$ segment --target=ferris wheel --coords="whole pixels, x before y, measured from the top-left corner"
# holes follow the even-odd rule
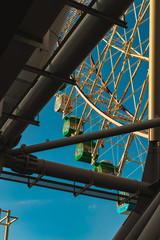
[[[149,0],[136,0],[121,18],[127,22],[127,29],[114,25],[112,28],[87,57],[75,71],[71,77],[76,79],[76,86],[69,86],[65,84],[61,87],[56,95],[55,106],[55,111],[61,113],[65,123],[62,127],[62,133],[64,137],[68,137],[94,131],[106,129],[146,120],[148,119],[148,89],[149,47]],[[93,165],[95,171],[114,174],[120,176],[131,177],[138,172],[142,173],[147,153],[148,145],[148,131],[139,131],[137,132],[95,141],[77,144],[75,148],[75,159]],[[63,30],[62,37],[66,35],[80,16],[82,12],[73,8],[69,15],[69,20],[67,20]],[[89,1],[79,1],[86,5]]]

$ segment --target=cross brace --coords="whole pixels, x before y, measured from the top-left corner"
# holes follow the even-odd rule
[[[87,6],[83,4],[76,2],[72,0],[66,0],[66,4],[70,6],[80,10],[84,12],[92,15],[103,19],[104,20],[106,20],[112,22],[112,23],[120,26],[124,28],[127,28],[127,22],[123,21],[119,19],[116,19],[112,17],[109,15],[103,13]]]

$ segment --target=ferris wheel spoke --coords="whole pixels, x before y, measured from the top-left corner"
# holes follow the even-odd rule
[[[127,142],[125,146],[125,150],[124,151],[121,159],[118,165],[118,176],[121,176],[122,174],[123,169],[125,164],[125,162],[127,158],[127,156],[129,149],[134,137],[134,136],[132,133],[130,134],[129,135]]]
[[[142,64],[142,60],[140,60],[137,64],[137,66],[134,72],[130,78],[130,81],[128,83],[127,87],[126,87],[122,96],[119,102],[120,106],[121,105],[126,101],[130,98],[129,97],[134,93],[132,93],[126,100],[125,97],[130,87],[131,83],[132,81],[133,83],[134,78],[135,78],[139,68],[140,68],[141,64]],[[148,46],[145,50],[145,53],[148,49]],[[139,90],[138,88],[136,91]]]
[[[114,72],[118,66],[118,65],[120,62],[123,54],[121,54],[116,63],[114,66],[113,71],[112,71],[104,84],[105,85],[102,85],[100,94],[98,96],[95,100],[94,104],[96,105],[102,95],[106,89],[107,87],[108,82],[109,82],[112,77]],[[94,109],[91,109],[87,116],[87,120],[89,118],[93,110]]]
[[[132,134],[130,134],[128,138],[127,144],[126,145],[125,150],[120,161],[119,166],[119,175],[121,175],[124,167],[128,152],[130,146],[132,141],[133,141],[134,135]],[[136,122],[136,120],[140,111],[140,109],[142,101],[144,94],[147,84],[147,80],[146,80],[143,85],[140,96],[139,103],[137,106],[133,121],[134,122]]]
[[[124,148],[126,146],[124,144],[120,144],[116,142],[104,140],[103,138],[103,142],[106,143],[108,143],[114,145],[119,146]]]
[[[96,155],[100,144],[102,140],[100,139],[99,138],[96,142],[96,143],[93,153],[92,158],[91,165],[94,165],[96,160],[95,157],[96,159]],[[108,120],[104,119],[102,125],[101,130],[106,129],[104,128],[108,129],[110,124],[109,122],[107,127],[106,125],[107,121]]]
[[[149,58],[145,56],[143,56],[143,55],[138,53],[136,54],[132,51],[130,51],[129,54],[129,56],[134,57],[138,59],[143,60],[147,62],[149,62]],[[112,49],[113,48],[118,50],[119,53],[119,51],[123,53],[125,53],[125,52],[124,48],[121,48],[114,45],[112,45]],[[106,42],[108,41],[103,40]],[[144,44],[146,42],[145,40]],[[143,45],[143,44],[144,43],[140,44]]]
[[[138,153],[136,152],[128,156],[129,160],[130,159],[136,156],[136,158]],[[144,148],[144,147],[143,145],[143,150],[142,148],[139,152],[139,154],[144,152],[147,153],[147,149],[149,148]]]
[[[109,108],[112,107],[113,101],[117,92],[118,88],[119,85],[124,71],[126,65],[129,57],[128,54],[131,48],[136,32],[140,23],[140,15],[139,13],[139,18],[137,20],[134,28],[130,39],[125,46],[125,56],[123,64],[121,70],[117,79],[113,95],[112,96],[109,106]],[[142,13],[145,3],[145,1],[143,1],[140,11],[140,13]],[[131,79],[131,86],[132,84],[132,77]]]
[[[148,108],[149,101],[147,99],[147,102],[146,102],[144,107],[139,118],[140,122],[143,118],[143,122],[145,120],[144,117],[144,116],[148,113],[146,113]],[[145,117],[146,119],[148,116]]]
[[[93,93],[100,75],[103,65],[105,61],[105,59],[111,46],[111,43],[115,34],[117,27],[118,29],[117,25],[114,29],[113,33],[108,45],[107,45],[103,56],[103,60],[101,62],[98,70],[96,74],[97,75],[96,79],[95,79],[91,89],[90,91],[90,95],[92,95],[92,93]],[[76,135],[77,134],[78,134],[83,121],[87,111],[89,105],[88,104],[87,102],[86,105],[82,114],[82,116],[77,127]]]
[[[127,156],[126,161],[137,163],[140,164],[145,164],[142,162],[130,159],[129,159]]]
[[[66,89],[64,94],[68,94],[68,98],[62,111],[64,119],[76,119],[77,123],[72,135],[82,134],[81,130],[84,125],[86,130],[82,133],[112,128],[115,126],[123,126],[123,125],[146,120],[148,117],[148,72],[143,70],[148,70],[149,56],[149,36],[147,31],[145,31],[149,21],[149,0],[135,0],[133,4],[122,17],[128,22],[128,30],[114,26],[75,71],[71,77],[76,79],[76,85]],[[100,161],[104,156],[105,161],[110,161],[119,168],[118,175],[126,174],[126,168],[131,169],[128,176],[132,175],[143,168],[144,165],[148,142],[147,143],[148,134],[147,130],[142,130],[131,134],[114,137],[106,139],[100,139],[90,144],[90,159],[88,162],[96,166],[101,163]],[[63,36],[69,32],[71,27],[75,24],[81,13],[77,11],[73,8],[70,14],[71,22],[67,22],[64,31]],[[69,113],[68,109],[71,104],[75,106]],[[83,4],[88,4],[88,1],[82,1]],[[67,116],[74,112],[71,117]],[[98,150],[101,154],[98,157]]]

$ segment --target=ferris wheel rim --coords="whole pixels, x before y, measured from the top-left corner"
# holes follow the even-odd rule
[[[73,74],[76,81],[76,85],[74,85],[68,96],[68,100],[64,109],[62,118],[65,119],[65,115],[67,115],[67,106],[70,101],[74,101],[84,107],[82,112],[79,116],[80,118],[79,125],[80,127],[80,123],[88,124],[89,122],[94,124],[95,121],[92,121],[93,116],[96,115],[101,119],[101,129],[106,128],[110,128],[116,126],[122,126],[127,124],[134,123],[141,121],[145,121],[147,118],[146,114],[147,114],[148,105],[147,101],[145,106],[143,105],[140,113],[138,117],[136,108],[133,109],[133,114],[131,113],[132,111],[125,98],[117,97],[118,95],[114,93],[114,89],[107,87],[106,80],[110,84],[106,77],[103,78],[103,73],[101,76],[100,67],[100,61],[97,69],[96,78],[106,79],[104,87],[99,84],[95,87],[100,89],[99,94],[101,90],[100,88],[103,87],[104,93],[109,93],[108,102],[105,108],[101,107],[101,102],[104,98],[100,96],[100,101],[96,99],[96,94],[92,92],[88,94],[87,90],[92,89],[92,84],[94,84],[94,80],[89,79],[89,84],[85,86],[85,75],[85,70],[87,72],[88,67],[88,75],[90,72],[94,73],[95,69],[91,61],[89,65],[86,59]],[[121,34],[122,39],[121,43],[116,40],[121,35],[118,35],[113,39],[114,33],[112,36],[112,33],[117,31],[117,26],[114,26],[111,31],[109,35],[104,37],[101,42],[104,42],[104,46],[107,45],[111,46],[111,48],[120,53],[121,56],[123,56],[122,60],[129,56],[129,59],[134,58],[135,60],[137,70],[141,66],[141,62],[148,64],[149,58],[147,55],[149,50],[148,40],[140,42],[139,49],[141,50],[143,44],[144,44],[143,53],[137,49],[138,45],[132,47],[131,39],[127,40],[129,38],[124,36],[128,34],[128,33],[122,34],[122,32],[118,30],[119,34]],[[144,152],[142,154],[146,153],[146,148],[141,141],[141,139],[148,139],[148,135],[147,131],[140,131],[132,134],[127,135],[127,139],[124,144],[120,143],[115,143],[115,145],[124,147],[123,154],[117,166],[118,166],[121,172],[119,176],[121,175],[124,167],[124,162],[129,161],[137,163],[143,164],[141,160],[137,161],[136,159],[131,159],[128,157],[133,155],[127,150],[132,146],[132,142],[138,141],[142,147],[142,150],[137,148],[137,152]],[[148,16],[145,19],[145,15],[149,8],[149,4],[147,0],[137,1],[137,5],[135,4],[136,11],[140,15],[135,16],[135,21],[128,30],[130,36],[135,38],[135,33],[139,31],[141,23],[145,22]],[[145,76],[145,88],[144,84],[140,86],[138,90],[136,89],[133,93],[133,99],[136,91],[143,92],[143,87],[145,90],[148,83],[147,76]],[[95,153],[100,146],[101,139],[96,142]],[[108,111],[109,101],[114,102],[113,108]],[[135,14],[134,4],[131,9],[127,11],[133,15]],[[89,113],[83,115],[83,112],[88,108]],[[97,57],[93,56],[98,63],[98,50],[97,51]],[[80,75],[78,74],[83,71],[83,65],[84,67],[84,74]],[[75,135],[79,134],[79,129],[73,134]],[[118,111],[115,115],[114,113],[117,107]],[[127,79],[130,81],[130,87],[132,84],[131,79]],[[125,161],[121,161],[124,155]],[[108,142],[103,139],[103,143]],[[77,95],[74,99],[73,94]],[[108,56],[110,50],[108,47]],[[112,140],[108,141],[113,144]],[[74,110],[77,109],[77,104]],[[112,45],[112,40],[110,38],[114,40]],[[83,90],[83,83],[85,88]],[[115,81],[114,78],[111,82]],[[131,51],[128,51],[130,47]],[[102,85],[103,85],[100,79],[99,79]],[[79,99],[83,99],[78,102]],[[137,102],[137,108],[139,107]],[[113,141],[117,141],[114,138]],[[89,60],[90,55],[88,55]]]
[[[104,118],[106,119],[117,126],[124,126],[124,124],[120,123],[112,118],[108,115],[102,111],[95,105],[92,102],[79,87],[78,85],[75,85],[75,88],[77,91],[86,102],[86,104],[87,102],[92,109],[93,109]],[[133,133],[135,134],[148,139],[148,133],[143,132],[139,131]]]

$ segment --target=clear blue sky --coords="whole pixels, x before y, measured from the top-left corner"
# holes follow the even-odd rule
[[[33,186],[30,190],[24,184],[9,182],[2,180],[0,181],[1,193],[0,204],[1,208],[5,210],[10,209],[13,216],[17,216],[19,218],[17,222],[13,223],[10,228],[9,240],[26,240],[30,239],[39,240],[90,240],[88,239],[96,240],[101,239],[110,240],[117,231],[126,218],[124,215],[119,215],[116,211],[116,203],[110,201],[84,196],[79,196],[74,198],[72,194],[55,190],[45,189]],[[61,118],[61,113],[54,113],[54,100],[53,98],[40,115],[41,127],[29,126],[28,128],[24,133],[20,144],[24,143],[28,145],[44,141],[49,138],[50,140],[62,138],[62,130],[63,122]],[[71,146],[63,148],[47,151],[35,154],[40,158],[43,158],[48,160],[67,164],[82,167],[86,167],[90,166],[75,161],[74,156],[75,146]],[[2,240],[4,236],[4,226],[0,226],[0,240]]]

